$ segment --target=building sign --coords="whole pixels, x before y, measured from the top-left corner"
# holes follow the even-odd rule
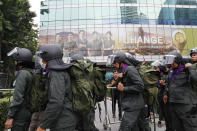
[[[118,28],[85,28],[80,29],[72,28],[74,29],[52,30],[48,31],[48,34],[40,34],[39,39],[40,44],[49,44],[56,43],[60,45],[64,52],[64,56],[69,56],[75,53],[79,53],[85,56],[106,56],[111,54],[118,50],[134,53],[136,55],[166,55],[169,51],[176,50],[180,51],[184,55],[188,55],[188,50],[192,48],[197,46],[197,37],[194,36],[197,34],[197,29],[178,28],[160,27],[142,27],[122,28]]]

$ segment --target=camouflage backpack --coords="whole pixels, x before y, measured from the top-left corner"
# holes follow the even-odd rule
[[[139,73],[144,83],[144,90],[143,94],[144,98],[146,104],[151,105],[153,104],[154,100],[157,100],[158,91],[157,84],[158,86],[159,75],[156,73],[158,73],[155,68],[154,66],[148,65],[141,65],[139,69]]]
[[[105,78],[101,69],[97,67],[96,66],[93,70],[93,76],[90,75],[91,78],[93,78],[93,83],[94,87],[93,90],[95,101],[95,102],[99,102],[103,100],[104,100],[104,98],[106,94],[107,89],[106,85]]]
[[[101,72],[100,69],[94,67],[92,62],[88,60],[78,60],[74,65],[73,64],[69,70],[69,72],[71,79],[71,84],[73,99],[72,97],[72,102],[74,111],[81,113],[87,113],[92,109],[94,108],[95,102],[97,102],[103,100],[105,95],[105,91],[106,85],[105,87],[105,82],[103,81],[104,77]]]
[[[69,72],[71,79],[72,97],[72,102],[74,111],[81,113],[87,113],[92,109],[94,108],[94,100],[92,88],[93,90],[93,88],[89,75],[92,71],[93,73],[93,64],[84,60],[78,60],[77,62],[70,67]]]
[[[45,84],[47,84],[45,79],[46,79],[44,75],[41,73],[31,72],[33,76],[33,80],[32,87],[28,89],[27,98],[27,103],[26,105],[29,110],[33,113],[33,112],[37,112],[44,111],[48,102],[48,86]]]

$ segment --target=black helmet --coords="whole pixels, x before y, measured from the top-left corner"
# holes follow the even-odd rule
[[[72,65],[68,64],[65,64],[62,59],[63,55],[63,52],[59,45],[55,44],[47,44],[45,45],[41,45],[39,46],[37,54],[39,54],[40,57],[44,60],[48,62],[48,68],[50,69],[59,70],[63,70],[68,68]]]
[[[74,62],[78,60],[83,60],[84,59],[83,55],[79,54],[73,54],[71,57],[71,62]]]
[[[125,61],[126,64],[131,65],[131,64],[136,67],[137,66],[141,64],[141,62],[134,58],[130,53],[126,52],[125,54],[127,58]]]
[[[32,62],[32,58],[33,56],[30,50],[25,48],[23,48],[15,47],[14,49],[7,53],[7,56],[11,56],[16,60],[20,62]]]
[[[197,47],[193,48],[190,50],[190,56],[192,56],[192,54],[197,54]]]
[[[36,53],[39,53],[41,58],[46,61],[49,61],[55,59],[64,57],[63,56],[63,52],[59,45],[55,44],[47,44],[45,45],[40,45],[38,49],[38,52]]]
[[[118,63],[125,63],[125,61],[127,57],[125,53],[123,52],[116,52],[118,53],[114,53],[114,57],[115,55],[113,63],[117,62]]]

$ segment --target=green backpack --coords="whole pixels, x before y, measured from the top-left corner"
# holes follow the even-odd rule
[[[33,113],[36,112],[44,111],[48,102],[48,86],[46,85],[47,83],[45,81],[46,78],[45,77],[42,73],[31,72],[33,76],[33,79],[32,88],[29,89],[27,95],[28,93],[27,98],[27,104],[26,104],[28,109]]]
[[[103,74],[101,69],[97,67],[95,67],[93,71],[93,77],[89,76],[92,78],[93,78],[93,83],[94,87],[93,89],[95,100],[95,102],[99,102],[103,101],[105,96],[106,96],[107,87],[106,84],[104,74]]]
[[[106,91],[106,86],[104,81],[104,77],[100,69],[96,67],[97,68],[94,67],[92,62],[88,60],[78,60],[74,65],[73,64],[69,70],[69,72],[71,79],[71,84],[73,99],[72,97],[72,102],[74,111],[81,113],[87,113],[94,108],[96,102],[102,101],[104,98]]]
[[[93,64],[89,62],[85,62],[85,60],[79,60],[74,64],[73,64],[69,70],[69,72],[71,79],[72,97],[72,103],[74,111],[81,113],[87,113],[92,109],[94,108],[94,98],[92,88],[93,90],[92,81],[90,80],[89,73],[90,75],[93,71]]]
[[[144,98],[146,104],[151,105],[153,104],[155,100],[157,101],[158,90],[157,85],[158,85],[159,75],[156,74],[157,72],[154,66],[148,65],[141,65],[139,69],[139,73],[144,83],[144,90],[143,94]]]

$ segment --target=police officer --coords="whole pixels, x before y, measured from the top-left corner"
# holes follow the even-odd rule
[[[70,77],[68,73],[67,74],[67,70],[70,66],[70,64],[65,64],[62,59],[63,54],[62,49],[58,46],[60,45],[53,44],[49,44],[47,45],[40,45],[37,53],[39,53],[41,58],[43,59],[43,62],[47,64],[49,69],[50,69],[49,76],[49,80],[48,97],[49,101],[45,110],[43,114],[43,117],[37,130],[38,131],[46,131],[46,129],[50,129],[52,131],[70,131],[75,130],[78,120],[76,113],[72,111],[72,91],[70,85]]]
[[[178,131],[196,131],[197,129],[197,118],[194,112],[196,110],[196,106],[197,100],[191,86],[189,79],[187,70],[183,64],[183,59],[181,55],[177,52],[170,52],[168,55],[164,56],[164,63],[169,64],[171,64],[171,68],[172,68],[171,72],[169,73],[168,80],[170,80],[166,83],[168,84],[168,90],[169,98],[168,100],[168,95],[164,95],[163,99],[165,104],[166,103],[169,99],[172,123],[172,129]]]
[[[185,67],[188,68],[189,72],[190,75],[189,75],[193,89],[196,93],[197,96],[197,47],[194,48],[190,50],[190,54],[192,61],[192,63],[189,63],[185,64]]]
[[[45,84],[46,83],[47,83],[48,72],[47,65],[46,65],[42,63],[42,59],[36,54],[34,57],[35,65],[35,69],[34,67],[33,73],[35,73],[37,78],[38,78],[40,79],[36,79],[40,82],[39,86],[40,84],[39,89],[40,87],[43,91],[44,88],[47,93],[47,88]],[[40,108],[41,106],[44,107],[43,104],[43,101],[45,106],[46,105],[48,100],[46,97],[45,100],[42,99],[42,104],[40,103],[39,102],[40,107],[37,107],[37,111],[32,114],[31,120],[28,131],[36,131],[37,127],[38,128],[43,115],[44,108]]]
[[[10,127],[12,131],[27,131],[28,129],[31,118],[31,114],[29,110],[26,108],[27,96],[28,92],[27,92],[29,88],[31,88],[33,77],[30,71],[34,67],[32,61],[32,55],[31,51],[25,48],[19,48],[17,47],[15,48],[6,55],[11,56],[14,58],[17,71],[15,85],[15,89],[13,99],[13,101],[9,107],[8,112],[8,118],[5,124],[5,128],[10,129]]]
[[[121,82],[118,83],[117,89],[122,92],[122,101],[121,103],[124,113],[120,127],[119,131],[138,131],[139,129],[138,124],[138,120],[140,116],[140,113],[142,109],[144,106],[144,102],[142,94],[144,87],[144,85],[142,80],[140,77],[138,72],[134,66],[128,66],[132,64],[127,60],[127,57],[124,52],[114,55],[114,60],[112,61],[116,69],[121,70],[121,73],[115,74],[114,75],[115,79],[117,77],[121,78]]]
[[[169,107],[169,102],[165,103],[163,101],[163,97],[165,90],[165,89],[167,85],[166,83],[168,75],[168,71],[166,66],[160,61],[156,61],[151,64],[151,65],[156,67],[157,71],[161,72],[160,73],[160,79],[158,83],[158,94],[159,110],[159,116],[158,127],[161,127],[161,120],[164,118],[165,119],[166,131],[171,131],[171,124],[170,120],[171,122]]]

